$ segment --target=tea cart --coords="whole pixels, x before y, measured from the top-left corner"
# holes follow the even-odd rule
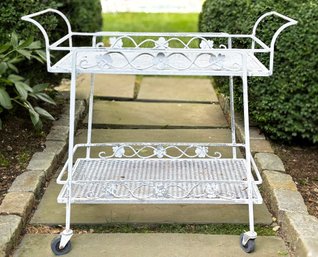
[[[248,76],[271,76],[273,72],[274,46],[278,36],[286,27],[297,24],[295,20],[273,11],[264,14],[256,21],[251,34],[205,33],[144,33],[122,32],[97,32],[91,33],[73,32],[66,16],[58,10],[48,9],[21,17],[23,20],[31,22],[39,28],[44,36],[46,48],[47,70],[54,73],[71,73],[69,141],[68,159],[56,182],[64,185],[57,199],[59,203],[66,204],[66,227],[59,237],[55,238],[51,244],[52,251],[57,255],[63,255],[71,250],[71,239],[73,232],[70,227],[71,204],[78,204],[233,204],[247,204],[249,216],[249,231],[241,234],[240,243],[243,250],[248,253],[254,251],[257,234],[254,230],[254,217],[253,204],[262,204],[262,198],[257,186],[263,182],[250,152],[248,105]],[[231,143],[215,143],[211,142],[201,143],[136,142],[114,143],[92,143],[91,139],[94,95],[94,76],[101,73],[106,74],[172,75],[211,76],[229,76]],[[88,116],[87,143],[74,145],[74,129],[76,82],[77,75],[82,73],[91,74]],[[233,96],[233,80],[234,76],[242,78],[245,142],[237,142],[236,135]],[[51,43],[43,26],[34,17],[48,13],[60,15],[67,25],[68,33],[56,42]],[[269,16],[282,19],[286,21],[274,34],[269,46],[255,35],[259,24]],[[75,37],[89,37],[92,41],[91,47],[74,46]],[[214,150],[217,146],[231,148],[232,158],[222,158],[222,153]],[[235,43],[241,40],[250,41],[251,48],[246,49],[235,47]],[[86,157],[75,159],[74,154],[80,148],[86,148]],[[98,158],[91,158],[91,150],[95,147],[103,148]],[[264,65],[258,57],[263,54],[269,54],[269,65]],[[57,62],[52,62],[52,52],[65,53]],[[241,148],[245,157],[239,157],[238,152]]]

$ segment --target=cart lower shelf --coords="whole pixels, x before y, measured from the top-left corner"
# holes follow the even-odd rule
[[[185,203],[192,204],[204,203],[235,204],[244,204],[248,203],[247,171],[244,159],[78,159],[75,164],[72,177],[71,190],[71,203],[78,203],[96,204],[101,203],[131,204],[142,203],[160,203],[164,204]],[[262,198],[254,179],[252,182],[252,195],[253,203],[258,204],[262,204]],[[68,182],[63,187],[58,197],[58,203],[66,203],[68,196]]]

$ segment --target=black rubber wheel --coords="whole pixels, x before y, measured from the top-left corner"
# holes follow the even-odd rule
[[[70,252],[71,250],[71,242],[69,241],[64,248],[60,249],[59,246],[61,239],[61,237],[59,236],[55,238],[54,238],[51,243],[51,249],[55,255],[59,256],[64,255]]]
[[[243,245],[243,235],[245,234],[241,234],[240,237],[240,245],[243,250],[247,253],[250,253],[254,251],[255,249],[255,239],[249,239],[246,244],[247,245]]]

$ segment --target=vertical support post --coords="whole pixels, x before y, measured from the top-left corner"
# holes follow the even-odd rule
[[[72,55],[72,63],[71,78],[70,99],[69,125],[69,137],[68,158],[68,175],[67,182],[68,194],[66,206],[66,231],[70,231],[70,218],[71,214],[72,182],[72,178],[73,156],[74,135],[75,129],[75,107],[76,85],[76,62],[77,52],[73,50]]]
[[[244,125],[245,143],[246,167],[247,171],[248,199],[249,221],[249,229],[250,229],[249,233],[251,237],[251,238],[256,237],[256,234],[254,230],[254,211],[253,206],[252,185],[252,181],[253,179],[251,169],[251,155],[250,146],[249,123],[249,117],[248,100],[248,96],[247,65],[247,58],[245,53],[241,56],[243,57],[243,61],[242,65],[243,69],[242,79],[243,83],[243,99],[244,121]]]
[[[231,135],[232,144],[236,144],[236,136],[235,121],[235,117],[234,98],[234,89],[233,76],[230,76],[229,79],[230,100],[230,109]],[[237,151],[236,147],[233,146],[232,149],[232,155],[233,159],[236,159],[237,157]],[[232,39],[230,36],[228,39],[228,48],[231,49],[232,47]]]
[[[94,96],[94,88],[95,78],[95,74],[91,74],[90,77],[90,86],[89,105],[88,116],[87,139],[87,143],[88,147],[86,149],[86,157],[87,159],[90,158],[91,150],[90,143],[91,145],[92,130],[93,114]],[[96,47],[96,36],[93,36],[92,41],[92,46],[95,47]]]
[[[231,125],[232,143],[232,144],[236,144],[236,136],[235,119],[235,115],[234,98],[234,89],[233,76],[230,76],[229,80],[230,82],[230,111]],[[237,157],[237,151],[236,147],[233,146],[232,149],[232,155],[235,160]]]

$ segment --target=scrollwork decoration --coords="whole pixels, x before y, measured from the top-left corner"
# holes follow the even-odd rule
[[[216,152],[215,151],[213,155],[209,155],[209,148],[205,146],[191,145],[185,146],[182,148],[176,145],[164,145],[160,144],[156,145],[136,145],[123,144],[119,145],[115,145],[111,146],[111,153],[107,154],[106,155],[106,151],[101,151],[98,156],[103,159],[114,158],[124,158],[122,157],[131,158],[140,158],[144,159],[151,158],[164,158],[164,157],[172,159],[187,158],[207,158],[218,159],[222,157],[222,155],[220,152]]]
[[[224,183],[200,182],[193,182],[189,181],[188,183],[170,182],[132,182],[126,181],[128,182],[109,182],[102,185],[98,191],[89,190],[82,196],[90,200],[94,200],[108,198],[126,199],[133,198],[140,200],[151,200],[149,199],[158,200],[167,199],[171,200],[204,199],[226,199],[224,200],[239,199],[242,197],[247,197],[247,192],[241,190],[242,186],[241,184],[236,185],[236,190],[228,190]]]

